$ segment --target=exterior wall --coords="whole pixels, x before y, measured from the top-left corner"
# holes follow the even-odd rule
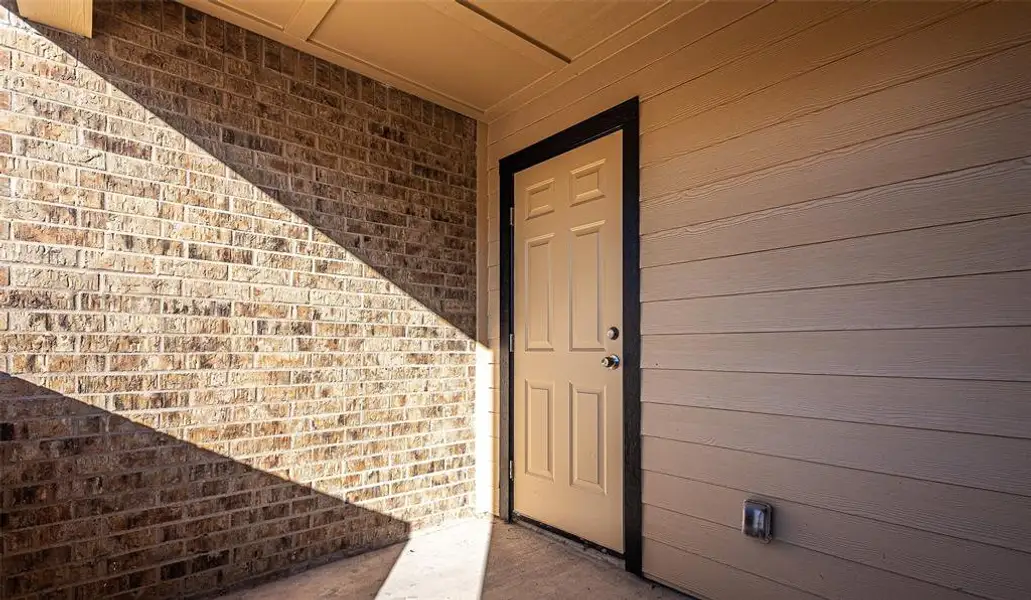
[[[644,570],[651,577],[706,598],[1026,598],[1031,596],[1031,462],[1031,195],[1031,5],[886,2],[882,3],[710,3],[582,73],[545,80],[529,102],[489,122],[488,276],[491,346],[498,349],[498,159],[635,95],[642,97],[642,213]],[[767,498],[776,506],[775,541],[766,547],[739,534],[741,502],[749,497]]]
[[[23,23],[8,0],[0,10],[0,422],[0,596],[6,598],[194,597],[246,585],[401,540],[408,532],[472,513],[474,491],[473,402],[476,308],[476,124],[467,118],[172,3],[97,2],[95,37],[90,41]]]

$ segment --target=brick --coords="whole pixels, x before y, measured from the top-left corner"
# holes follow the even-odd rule
[[[79,265],[88,269],[117,271],[135,273],[155,273],[155,259],[150,257],[126,254],[117,254],[110,252],[95,252],[83,250],[80,254]]]
[[[88,147],[139,159],[150,159],[153,148],[149,145],[126,139],[118,138],[92,131],[83,131],[83,143]]]
[[[82,146],[58,143],[39,138],[24,137],[26,138],[16,138],[12,152],[18,155],[41,160],[50,160],[56,158],[62,162],[67,164],[95,169],[104,169],[106,164],[104,153]]]
[[[116,251],[122,251],[163,256],[180,256],[184,253],[185,245],[176,240],[165,238],[152,238],[135,235],[117,233],[112,235],[108,239],[108,249]]]
[[[35,181],[19,179],[13,187],[13,197],[33,200],[39,202],[55,203],[82,208],[101,208],[103,201],[103,193],[68,185],[62,185],[41,181]]]
[[[155,182],[127,178],[114,175],[94,172],[81,172],[79,178],[79,183],[82,187],[110,193],[159,199],[161,187]]]
[[[197,244],[190,244],[187,254],[189,258],[195,260],[214,261],[230,263],[249,264],[253,262],[253,251],[246,249],[210,246]]]
[[[27,136],[53,141],[67,143],[75,143],[77,135],[75,127],[47,120],[39,119],[8,112],[0,116],[0,128],[8,134]],[[9,154],[12,150],[11,138],[7,135],[4,145],[6,148],[5,152]]]
[[[123,138],[151,144],[161,148],[176,150],[182,150],[185,146],[185,135],[171,128],[162,128],[131,120],[112,116],[108,118],[107,133]]]
[[[5,492],[20,508],[5,513],[5,539],[27,569],[9,597],[188,597],[204,595],[396,541],[412,528],[468,513],[471,500],[472,331],[475,320],[475,124],[451,112],[172,2],[97,4],[94,40],[0,22],[10,74],[0,81],[2,189],[0,244],[0,367],[25,376],[0,380],[2,398],[33,398],[32,402],[0,403],[0,436],[16,466],[2,471]],[[371,511],[343,503],[344,498],[366,502]],[[73,48],[80,64],[54,42]]]
[[[25,267],[16,267],[11,275],[11,282],[14,286],[26,288],[33,287],[47,288],[53,290],[96,290],[99,286],[99,276],[95,274],[86,274],[68,271],[59,271],[47,268]]]
[[[102,290],[109,293],[122,294],[178,295],[181,290],[181,282],[174,279],[164,279],[141,276],[105,274],[103,277]]]

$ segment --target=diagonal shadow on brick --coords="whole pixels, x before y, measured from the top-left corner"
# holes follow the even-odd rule
[[[9,118],[0,160],[11,167],[0,200],[15,216],[0,248],[1,366],[13,375],[4,385],[36,385],[32,391],[3,395],[4,544],[0,577],[9,598],[173,598],[211,595],[397,541],[413,530],[471,514],[474,483],[472,416],[475,312],[475,122],[172,2],[97,0],[92,40],[27,23],[0,10],[0,52],[2,109]],[[14,0],[0,0],[0,7],[16,10]]]
[[[405,522],[355,504],[343,493],[325,492],[291,482],[285,473],[267,472],[105,410],[5,374],[0,374],[0,557],[0,589],[6,597],[90,598],[119,597],[127,591],[140,598],[201,598],[283,577],[312,567],[407,539],[409,528]],[[348,459],[347,445],[321,449],[315,460]],[[383,561],[382,573],[368,574],[371,595],[388,574],[392,561]],[[154,393],[174,408],[180,393]],[[383,550],[397,557],[402,545]],[[346,488],[346,474],[338,484]]]
[[[82,144],[111,155],[152,161],[192,173],[186,184],[191,192],[178,199],[188,205],[260,218],[252,229],[233,222],[224,226],[241,229],[227,244],[239,248],[235,253],[197,245],[188,249],[188,258],[251,265],[256,251],[305,253],[315,259],[314,274],[300,285],[317,285],[322,274],[360,274],[368,267],[471,339],[476,337],[476,194],[475,121],[429,102],[167,0],[149,2],[97,1],[92,40],[41,26],[32,27],[77,60],[96,82],[105,81],[171,129],[189,139],[207,157],[167,151],[140,129],[85,131]],[[124,173],[89,178],[84,187],[145,198],[158,192],[157,188]],[[294,214],[297,225],[311,225],[319,234],[312,241],[288,227],[260,229],[262,223],[283,207]],[[344,250],[356,259],[349,265],[320,260],[337,251],[331,245]],[[227,170],[236,187],[206,176],[205,169]],[[0,6],[15,7],[14,0],[3,0]],[[228,203],[241,186],[249,188]],[[87,99],[80,108],[92,111]]]

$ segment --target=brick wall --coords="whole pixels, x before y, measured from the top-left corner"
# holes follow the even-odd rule
[[[170,2],[97,2],[94,40],[24,24],[5,0],[0,6],[0,436],[0,594],[5,598],[193,597],[254,583],[403,539],[411,530],[469,514],[473,495],[473,392],[475,297],[475,123],[467,118]]]

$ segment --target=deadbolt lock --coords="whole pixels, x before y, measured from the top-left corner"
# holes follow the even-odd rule
[[[615,340],[619,337],[620,333],[619,328],[613,326],[608,329],[606,333],[606,337],[610,340]]]
[[[617,354],[612,354],[601,359],[601,363],[603,367],[610,370],[614,370],[618,368],[620,363],[620,359]]]

